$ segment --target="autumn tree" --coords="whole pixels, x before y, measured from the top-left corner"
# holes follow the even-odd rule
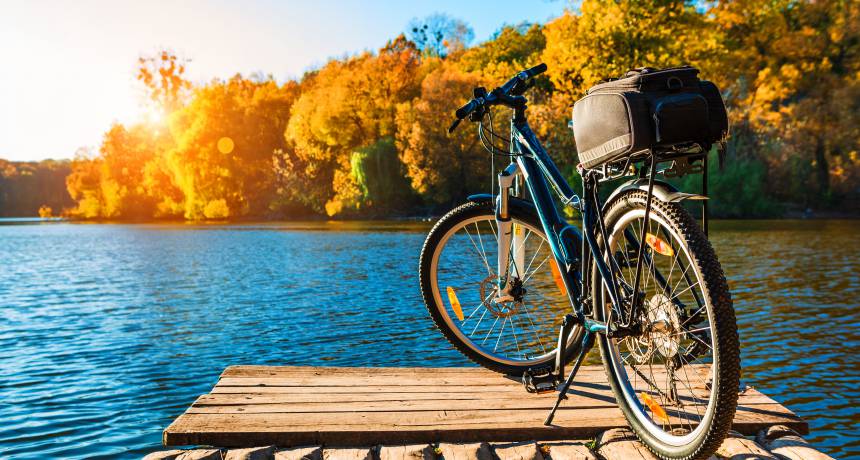
[[[713,10],[715,21],[724,32],[723,40],[730,53],[730,58],[722,61],[733,116],[734,136],[746,138],[748,145],[771,166],[771,189],[784,199],[799,198],[809,205],[814,198],[831,199],[831,183],[835,181],[843,194],[852,189],[843,187],[858,175],[858,110],[860,102],[860,6],[855,2],[836,0],[816,2],[783,0],[764,3],[737,0],[720,2]]]
[[[357,149],[374,144],[381,138],[394,135],[396,107],[398,103],[412,98],[418,94],[421,67],[418,50],[402,36],[389,43],[376,54],[366,53],[341,61],[332,61],[303,81],[303,90],[293,109],[285,134],[299,163],[306,167],[300,173],[308,178],[309,192],[320,197],[327,195],[326,201],[314,203],[318,210],[324,210],[330,215],[356,211],[362,206],[361,193],[352,170],[351,155]]]
[[[115,124],[106,132],[100,149],[101,167],[102,168],[100,182],[103,199],[101,217],[112,218],[118,217],[139,219],[152,218],[158,198],[149,193],[144,184],[146,165],[153,160],[158,153],[157,149],[158,139],[149,126],[140,124],[127,128],[121,124]]]
[[[470,97],[472,89],[480,84],[480,76],[461,71],[451,64],[446,64],[431,72],[422,83],[420,96],[398,106],[397,122],[397,145],[413,189],[430,205],[449,205],[464,199],[469,194],[488,189],[490,169],[487,153],[481,148],[473,125],[467,124],[450,136],[446,131],[452,120],[453,110]]]
[[[54,215],[58,215],[65,209],[72,207],[74,203],[68,194],[65,185],[65,179],[71,172],[69,160],[45,160],[37,162],[14,162],[0,159],[0,217],[17,217],[41,215],[41,208],[44,207],[52,211]]]
[[[490,40],[470,48],[457,57],[458,66],[464,71],[482,74],[487,84],[499,84],[525,68],[535,65],[540,62],[542,52],[547,44],[540,25],[524,23],[518,26],[506,26],[500,29]]]
[[[576,151],[569,125],[572,103],[601,79],[621,76],[632,68],[692,64],[723,90],[732,123],[727,168],[713,173],[712,189],[725,204],[712,207],[722,215],[736,217],[774,213],[774,201],[804,203],[860,203],[860,4],[847,0],[726,0],[706,2],[675,0],[584,0],[548,23],[504,26],[488,40],[470,47],[473,34],[467,24],[441,13],[411,22],[406,32],[379,50],[333,60],[295,80],[280,85],[269,77],[235,78],[192,86],[186,75],[187,62],[168,50],[139,58],[137,77],[160,121],[110,125],[96,154],[77,155],[64,184],[75,204],[71,214],[86,218],[130,219],[180,217],[187,219],[296,216],[309,212],[338,217],[412,213],[417,201],[440,212],[476,191],[490,190],[490,160],[477,139],[474,125],[465,123],[451,136],[446,131],[454,109],[470,98],[475,86],[495,87],[521,69],[546,61],[549,69],[528,93],[530,123],[554,160],[576,186]],[[46,178],[63,168],[0,164],[0,212],[5,212],[11,200],[25,201],[33,214],[44,204],[56,211],[67,207],[56,201],[28,201],[9,186],[31,191],[33,173]],[[509,109],[495,107],[495,129],[505,138]],[[678,184],[688,187],[699,178],[686,178]]]
[[[272,159],[275,152],[285,148],[285,142],[282,134],[287,124],[291,107],[298,95],[296,82],[279,85],[273,80],[253,81],[237,76],[227,81],[216,81],[195,90],[190,102],[171,117],[170,128],[177,145],[167,153],[167,166],[173,179],[184,196],[184,217],[191,219],[240,217],[250,215],[265,215],[274,196],[275,180]]]
[[[146,87],[148,100],[162,116],[169,114],[181,107],[191,89],[191,84],[185,76],[187,63],[186,59],[178,57],[174,52],[164,49],[153,55],[144,55],[139,57],[136,78]]]
[[[69,212],[73,216],[91,219],[102,217],[105,200],[103,196],[101,184],[103,160],[98,157],[94,157],[85,150],[79,150],[71,163],[71,172],[66,179],[68,193],[76,203],[76,207]]]
[[[583,0],[579,14],[569,11],[546,24],[544,28],[547,44],[542,57],[549,67],[548,74],[558,92],[566,96],[571,103],[589,87],[608,77],[619,77],[632,68],[649,66],[658,68],[688,64],[695,65],[717,52],[717,44],[704,26],[704,16],[697,11],[693,2],[680,0],[622,0],[609,2],[597,0]]]

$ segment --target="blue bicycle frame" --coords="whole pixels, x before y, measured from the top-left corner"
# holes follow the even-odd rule
[[[513,153],[518,154],[507,169],[500,174],[500,198],[497,203],[497,216],[501,246],[498,254],[508,257],[510,240],[503,237],[506,226],[506,196],[511,178],[521,173],[558,267],[566,267],[561,273],[568,297],[580,324],[584,325],[591,332],[606,332],[607,325],[585,316],[583,288],[588,285],[586,278],[589,261],[593,261],[602,278],[606,280],[611,302],[617,309],[621,304],[615,273],[604,260],[604,256],[600,251],[595,233],[600,212],[595,193],[588,193],[594,188],[590,181],[585,182],[586,197],[581,198],[574,192],[536,137],[526,121],[515,116],[511,126]],[[552,188],[556,191],[563,204],[574,207],[583,214],[583,233],[590,255],[581,243],[582,238],[576,226],[569,224],[558,211],[553,197]],[[500,272],[500,288],[507,280],[507,273]],[[581,254],[572,254],[572,249],[582,246]]]

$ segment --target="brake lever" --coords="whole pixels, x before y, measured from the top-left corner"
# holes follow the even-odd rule
[[[447,132],[449,135],[453,133],[454,131],[461,122],[463,120],[459,119],[456,119],[448,129]]]
[[[524,94],[528,90],[535,86],[535,79],[529,79],[523,83],[521,79],[509,93],[512,96],[519,96]]]

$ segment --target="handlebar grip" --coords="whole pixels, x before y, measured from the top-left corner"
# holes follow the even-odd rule
[[[472,100],[468,102],[468,103],[456,110],[455,114],[456,118],[462,120],[472,112],[477,104],[476,100]]]
[[[528,78],[531,78],[541,74],[545,72],[548,68],[546,64],[544,62],[525,71],[526,74]]]

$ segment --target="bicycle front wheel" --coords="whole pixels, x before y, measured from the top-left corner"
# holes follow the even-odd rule
[[[609,203],[605,215],[609,252],[620,268],[618,280],[629,293],[634,282],[639,246],[643,245],[642,269],[639,290],[642,301],[641,313],[632,319],[641,326],[638,334],[622,338],[611,338],[601,334],[598,341],[609,381],[620,407],[635,433],[658,456],[665,459],[706,458],[714,453],[729,431],[737,404],[740,368],[737,328],[731,298],[726,280],[712,247],[692,216],[678,204],[653,200],[648,222],[644,222],[647,195],[640,191],[628,191]],[[623,314],[612,307],[600,276],[593,270],[593,296],[598,319],[612,322]]]
[[[498,233],[492,200],[466,203],[442,217],[428,235],[421,253],[419,275],[424,302],[435,324],[453,346],[473,361],[491,370],[517,376],[529,369],[538,370],[553,365],[560,325],[564,315],[572,310],[567,295],[556,282],[552,271],[557,270],[549,244],[536,214],[525,206],[510,205],[513,235],[512,248],[509,257],[509,272],[520,293],[515,301],[497,303],[497,275]],[[575,333],[567,346],[565,359],[569,361],[578,349],[580,334]]]

